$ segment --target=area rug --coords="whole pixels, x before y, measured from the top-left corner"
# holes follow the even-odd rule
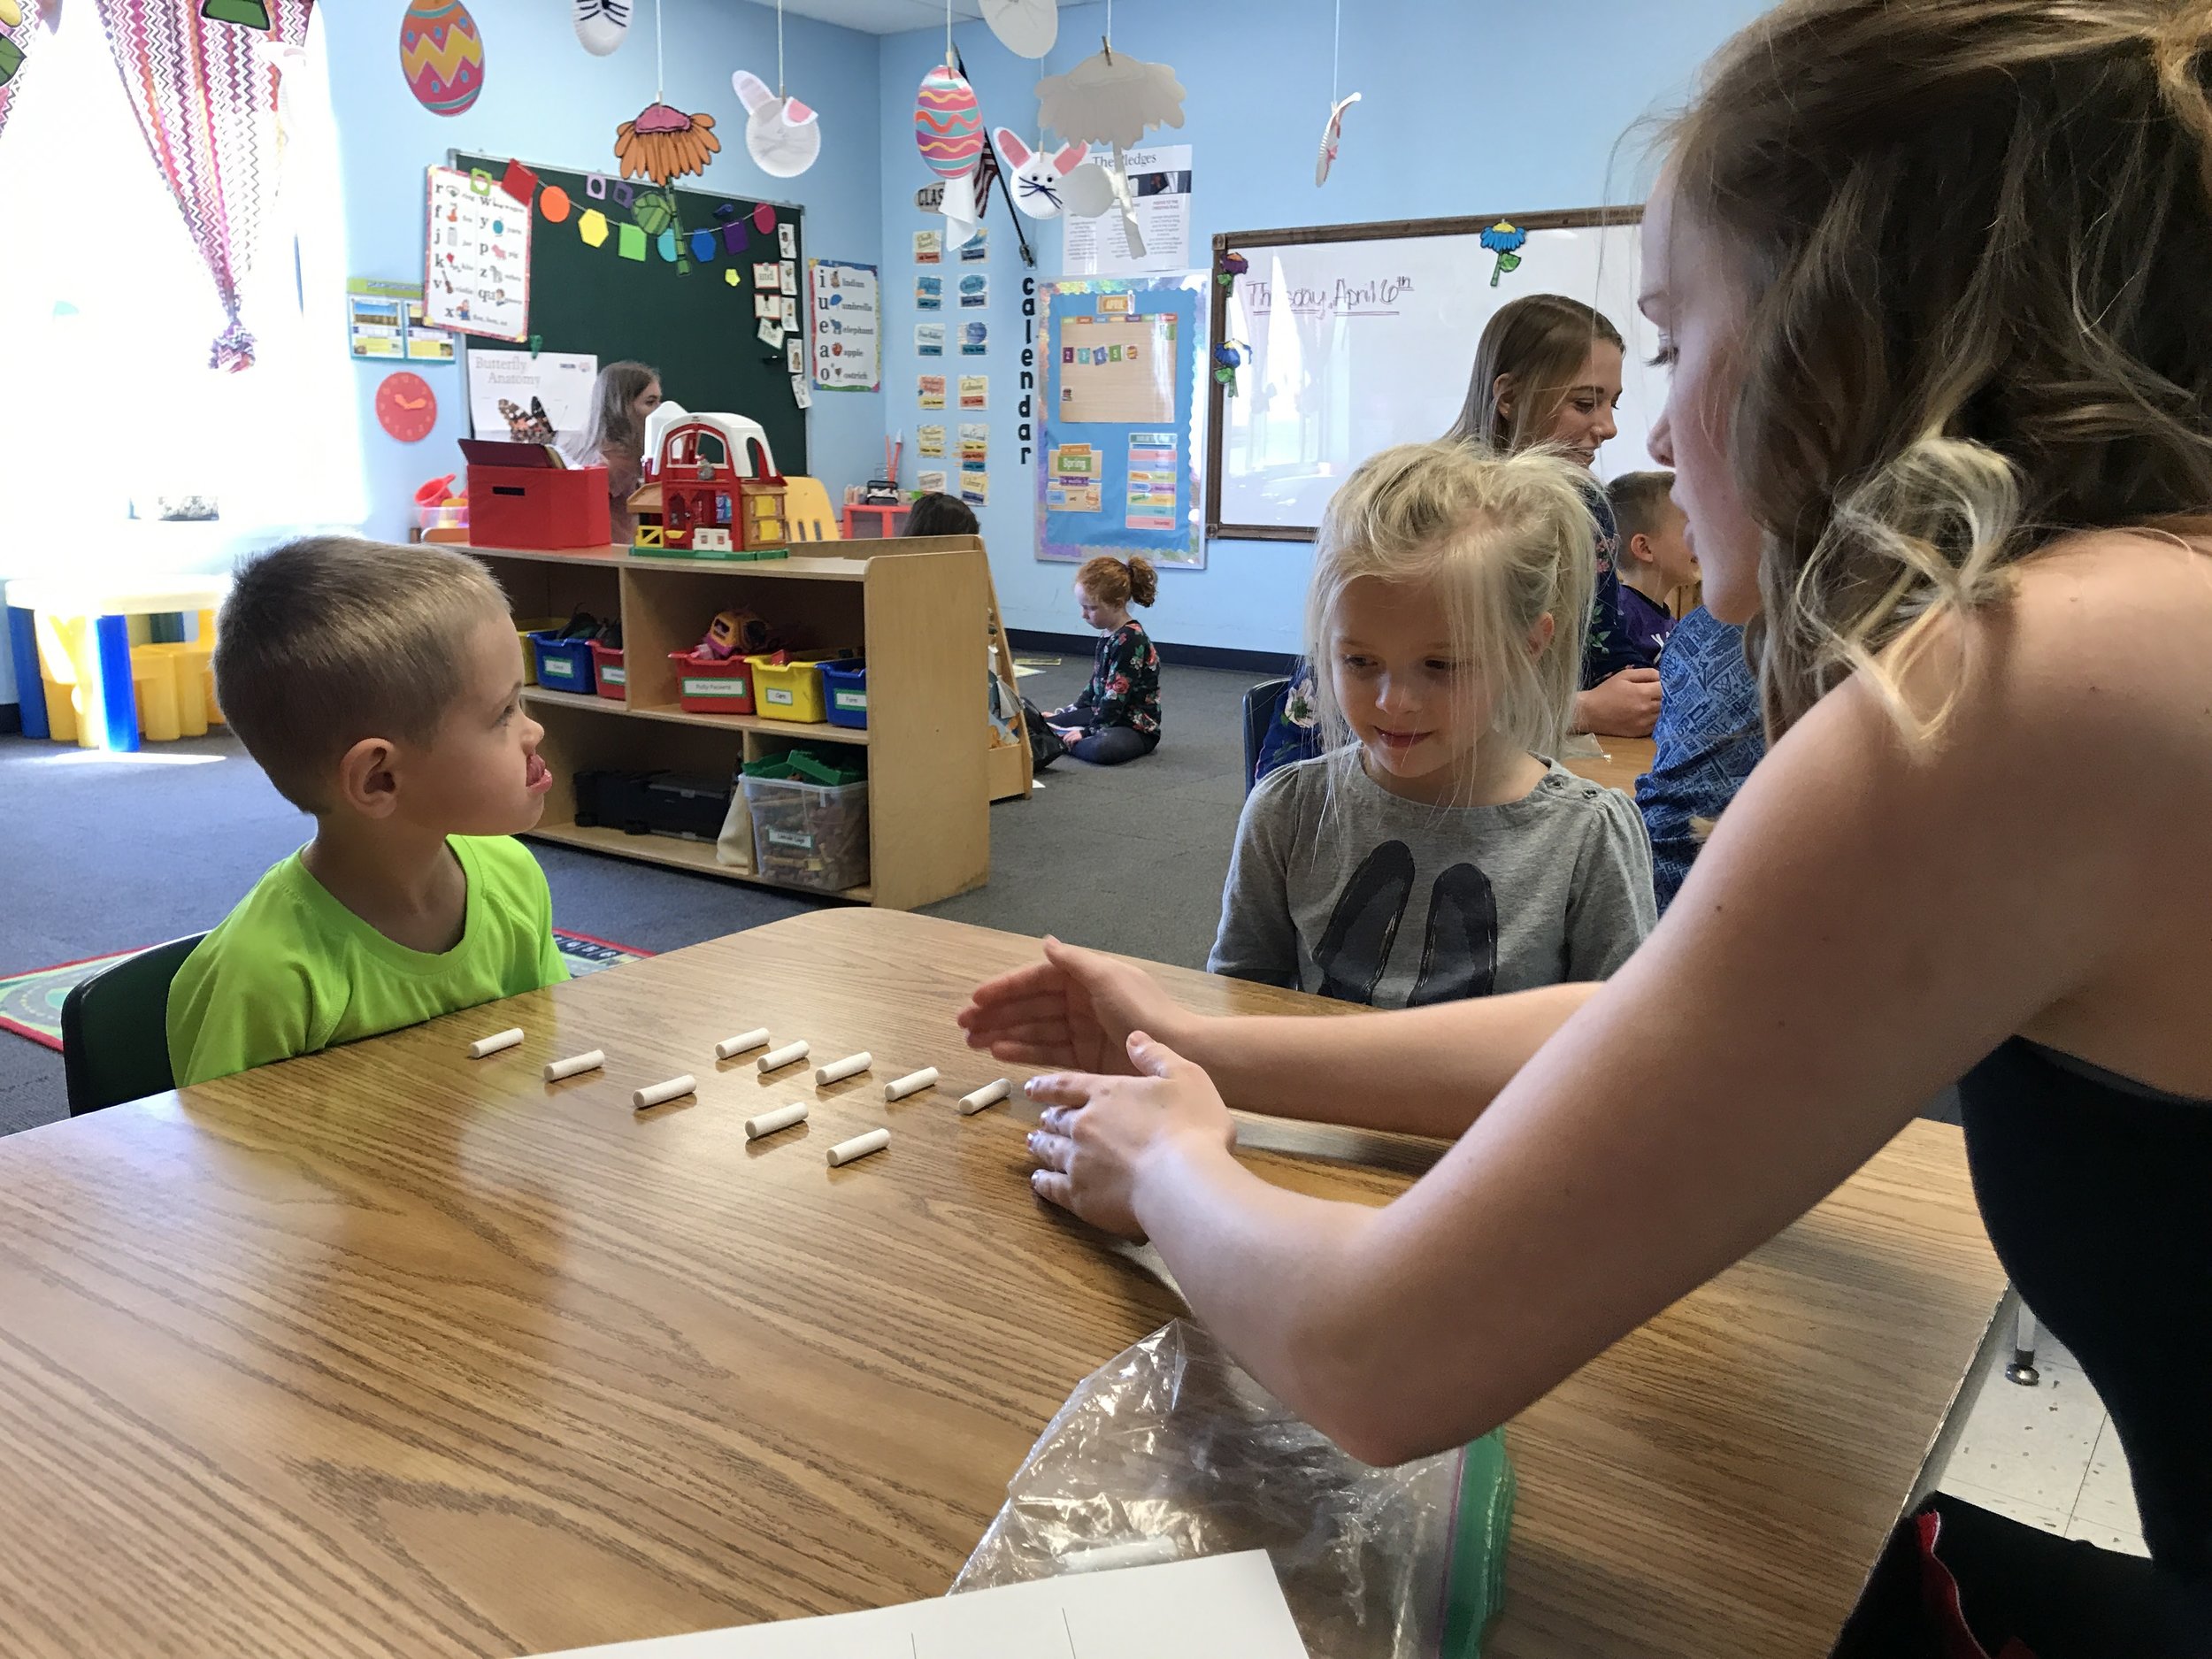
[[[127,950],[0,979],[0,1031],[10,1032],[55,1050],[62,1049],[62,1006],[71,989],[77,984],[135,952]],[[633,949],[586,935],[556,928],[554,936],[572,978],[579,978],[650,956],[652,952]]]

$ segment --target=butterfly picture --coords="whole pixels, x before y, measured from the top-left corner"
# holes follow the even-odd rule
[[[516,442],[542,443],[550,443],[556,440],[556,432],[541,399],[534,396],[526,411],[512,400],[502,398],[499,402],[499,411],[509,427],[511,439]]]

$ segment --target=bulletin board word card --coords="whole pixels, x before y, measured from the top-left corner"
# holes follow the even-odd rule
[[[1168,277],[1075,279],[1043,283],[1043,388],[1039,434],[1037,495],[1038,557],[1078,563],[1101,554],[1142,554],[1158,565],[1203,569],[1201,372],[1207,277],[1194,273]]]
[[[518,342],[528,340],[532,211],[529,204],[515,201],[486,168],[466,172],[435,166],[427,169],[428,221],[424,304],[427,320],[433,327]]]

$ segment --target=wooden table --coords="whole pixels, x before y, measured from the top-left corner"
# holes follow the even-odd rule
[[[1032,956],[1033,941],[906,914],[841,910],[808,915],[386,1037],[0,1141],[0,1647],[12,1654],[514,1654],[937,1594],[977,1540],[1036,1432],[1084,1374],[1179,1310],[1159,1281],[1028,1194],[1020,1113],[956,1117],[950,1098],[997,1073],[959,1047],[949,1017],[977,978]],[[2002,1286],[1971,1203],[1956,1130],[1918,1122],[1786,1235],[1588,1365],[1508,1431],[1521,1483],[1508,1607],[1493,1655],[1824,1655],[1963,1379]],[[1363,1158],[1361,1167],[1255,1155],[1268,1178],[1312,1192],[1381,1202],[1434,1156],[1429,1144],[1254,1120],[1252,1142]],[[876,1071],[828,1089],[810,1126],[748,1147],[739,1124],[749,1109],[814,1094],[795,1069],[764,1084],[749,1058],[717,1065],[711,1041],[754,1024],[810,1039],[819,1059],[871,1048]],[[1340,1010],[1290,994],[1161,970],[1194,1007]],[[700,1098],[634,1118],[628,1091],[684,1070],[700,1077]],[[884,1121],[896,1137],[887,1153],[831,1171],[826,1145]],[[886,1108],[882,1079],[933,1062],[944,1086]],[[541,1063],[598,1046],[607,1071],[548,1087]],[[521,1048],[470,1063],[466,1040],[514,1023],[530,1033]]]
[[[1586,779],[1634,795],[1636,779],[1650,770],[1655,748],[1653,739],[1601,737],[1597,740],[1606,752],[1601,756],[1566,757],[1561,761],[1568,769]]]

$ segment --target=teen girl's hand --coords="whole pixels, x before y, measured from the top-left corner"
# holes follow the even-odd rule
[[[1138,1030],[1126,1040],[1125,1055],[1134,1077],[1064,1072],[1035,1078],[1025,1087],[1029,1097],[1047,1105],[1028,1145],[1040,1167],[1030,1177],[1033,1191],[1106,1232],[1141,1240],[1146,1232],[1137,1215],[1139,1187],[1148,1170],[1167,1158],[1225,1159],[1237,1140],[1233,1121],[1205,1071]]]
[[[1126,1045],[1139,1027],[1180,1042],[1191,1020],[1148,972],[1099,952],[1071,947],[1048,936],[1044,941],[1045,960],[1011,972],[979,986],[956,1018],[970,1046],[1010,1062],[1078,1069],[1096,1073],[1125,1072],[1133,1068]]]
[[[1575,705],[1575,729],[1602,735],[1640,738],[1652,734],[1661,707],[1660,675],[1656,670],[1645,668],[1624,669],[1577,696]]]

